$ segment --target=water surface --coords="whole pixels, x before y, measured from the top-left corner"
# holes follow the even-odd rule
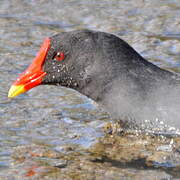
[[[131,134],[125,135],[123,139],[118,133],[114,132],[116,138],[112,138],[112,135],[105,135],[103,128],[106,123],[110,121],[109,115],[101,110],[94,102],[74,91],[64,88],[49,86],[38,87],[12,100],[7,98],[7,92],[12,82],[16,79],[17,75],[25,69],[35,56],[44,38],[55,34],[62,31],[67,31],[86,28],[113,33],[120,36],[130,44],[142,55],[146,58],[159,66],[180,73],[180,4],[179,0],[150,1],[146,0],[131,1],[119,0],[110,1],[106,0],[102,1],[95,0],[79,1],[75,0],[65,1],[52,0],[54,1],[44,0],[39,1],[33,0],[1,0],[0,5],[0,104],[0,175],[2,179],[9,179],[40,178],[43,174],[43,179],[64,179],[103,179],[107,178],[118,179],[118,177],[124,178],[143,179],[163,179],[180,178],[180,148],[179,139],[173,136],[165,139],[155,136],[155,141],[148,136],[133,139]],[[136,148],[129,151],[133,146],[132,141],[136,142]],[[98,138],[102,138],[100,142]],[[153,147],[149,144],[154,144]]]

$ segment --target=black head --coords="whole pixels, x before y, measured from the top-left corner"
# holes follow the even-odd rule
[[[111,71],[107,71],[111,68],[111,59],[106,55],[109,55],[108,51],[111,45],[110,41],[113,39],[120,39],[112,35],[105,33],[86,30],[78,30],[80,31],[63,32],[46,39],[42,45],[40,50],[38,54],[30,66],[26,70],[18,79],[13,85],[13,87],[9,92],[9,97],[13,97],[18,95],[38,85],[47,84],[59,85],[68,87],[73,88],[86,95],[94,99],[97,99],[103,86],[103,82],[107,82],[109,75]]]
[[[49,49],[43,66],[43,70],[46,74],[43,79],[41,84],[52,84],[64,86],[76,89],[83,88],[84,85],[89,81],[87,73],[87,68],[92,65],[95,59],[97,49],[97,45],[95,41],[96,35],[94,32],[85,30],[83,31],[77,31],[69,32],[65,33],[63,32],[51,37],[51,45]]]
[[[108,49],[111,44],[104,40],[113,39],[120,39],[115,36],[110,34],[105,33],[86,30],[78,30],[80,31],[64,32],[60,33],[50,38],[51,44],[50,48],[47,53],[43,66],[43,70],[46,74],[43,79],[41,84],[50,84],[59,85],[75,89],[93,99],[98,101],[99,95],[103,89],[104,85],[113,74],[110,73],[112,69],[111,58],[107,58]]]

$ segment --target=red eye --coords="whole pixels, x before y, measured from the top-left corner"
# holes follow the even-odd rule
[[[64,53],[62,52],[58,52],[55,57],[56,60],[58,61],[62,61],[65,57]]]

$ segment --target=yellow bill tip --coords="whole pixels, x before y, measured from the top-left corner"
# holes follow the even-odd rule
[[[12,98],[17,96],[25,92],[26,91],[24,87],[24,85],[12,85],[10,89],[9,90],[8,94],[8,98]]]

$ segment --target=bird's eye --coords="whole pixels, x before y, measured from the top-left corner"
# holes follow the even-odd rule
[[[64,53],[62,52],[58,52],[54,58],[55,59],[58,61],[62,61],[65,57]]]

